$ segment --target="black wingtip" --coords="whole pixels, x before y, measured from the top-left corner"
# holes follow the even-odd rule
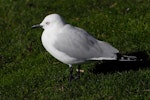
[[[150,51],[141,51],[137,52],[134,52],[121,55],[122,54],[117,54],[117,60],[120,61],[147,61],[149,59],[148,52],[150,52]]]

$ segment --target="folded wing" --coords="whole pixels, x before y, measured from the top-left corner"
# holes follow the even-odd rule
[[[68,24],[67,26],[66,24],[62,30],[61,29],[58,38],[59,40],[55,42],[54,46],[55,46],[56,49],[70,56],[78,59],[87,60],[100,60],[115,59],[116,57],[116,53],[120,52],[115,48],[113,47],[109,44],[105,42],[101,41],[100,41],[96,39],[90,35],[84,30],[80,28],[76,27],[74,27]]]

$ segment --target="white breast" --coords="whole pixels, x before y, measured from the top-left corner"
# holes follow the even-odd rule
[[[54,45],[55,41],[57,41],[56,33],[58,35],[56,32],[55,34],[49,33],[49,35],[47,31],[44,31],[41,38],[42,42],[43,45],[46,50],[54,57],[58,60],[66,64],[75,64],[80,62],[82,61],[77,61],[77,59],[69,56],[62,52],[57,50],[53,45]]]

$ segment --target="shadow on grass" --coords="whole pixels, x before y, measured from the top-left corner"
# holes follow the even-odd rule
[[[135,56],[139,59],[142,59],[142,61],[105,61],[102,63],[97,63],[94,68],[90,70],[91,72],[95,74],[104,73],[104,74],[109,73],[120,72],[124,71],[133,70],[143,69],[150,68],[150,62],[149,55],[148,55],[150,52],[150,51],[142,51],[138,52],[135,52],[126,54],[126,55]]]

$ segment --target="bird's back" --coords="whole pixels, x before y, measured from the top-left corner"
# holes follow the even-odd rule
[[[118,50],[110,45],[111,44],[105,43],[107,42],[100,41],[96,39],[90,35],[84,30],[80,28],[74,27],[68,24],[63,27],[58,36],[58,40],[57,42],[56,40],[54,45],[56,49],[60,51],[65,53],[66,54],[70,56],[78,59],[91,60],[96,60],[96,57],[98,61],[99,59],[97,58],[112,58],[116,57],[116,53],[118,53]]]

